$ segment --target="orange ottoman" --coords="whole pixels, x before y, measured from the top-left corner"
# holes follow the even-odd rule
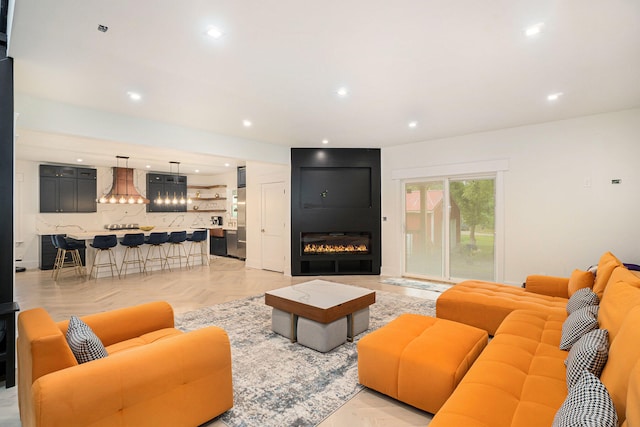
[[[484,330],[452,321],[414,314],[403,314],[385,326],[361,338],[357,345],[359,382],[364,386],[431,413],[436,413],[452,393],[469,368],[488,343],[488,334]]]

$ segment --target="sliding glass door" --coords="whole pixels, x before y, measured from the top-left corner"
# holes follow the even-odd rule
[[[455,177],[436,180],[423,180],[415,182],[405,182],[405,275],[438,279],[466,279],[495,280],[495,177],[485,177],[460,178]]]

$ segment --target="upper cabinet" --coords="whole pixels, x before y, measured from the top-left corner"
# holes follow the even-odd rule
[[[96,186],[96,170],[87,168],[78,168],[69,166],[49,165],[40,165],[40,213],[75,213],[96,212],[96,197],[97,193]]]
[[[187,177],[183,175],[170,175],[149,173],[147,176],[147,198],[151,201],[147,206],[147,212],[187,212],[186,202],[181,204],[179,200],[186,200],[187,196]]]

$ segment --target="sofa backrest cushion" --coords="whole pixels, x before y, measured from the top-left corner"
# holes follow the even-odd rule
[[[599,327],[609,331],[610,341],[614,340],[628,312],[634,307],[640,305],[640,278],[624,267],[618,267],[613,272],[600,303],[600,309],[598,317]]]
[[[640,358],[640,320],[640,306],[636,306],[628,312],[617,334],[611,343],[608,360],[601,374],[601,379],[603,383],[607,388],[611,396],[617,411],[619,420],[622,424],[625,418],[629,384],[633,369]],[[632,409],[637,412],[636,404]]]
[[[640,362],[637,362],[631,374],[629,381],[628,393],[627,397],[626,416],[625,426],[630,427],[640,427],[640,404],[638,404],[640,401]]]
[[[572,273],[569,279],[568,286],[568,296],[570,297],[577,291],[584,288],[593,288],[594,282],[595,277],[591,271],[584,271],[576,269]]]
[[[174,327],[174,314],[171,305],[166,302],[159,301],[85,316],[80,317],[93,331],[100,339],[105,347],[161,329]],[[65,335],[68,327],[69,321],[57,322],[60,329]]]
[[[602,255],[598,263],[593,290],[598,296],[601,299],[614,269],[622,265],[621,261],[616,258],[611,252],[607,252]]]

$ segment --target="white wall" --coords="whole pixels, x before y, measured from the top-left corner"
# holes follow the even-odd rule
[[[386,148],[382,149],[382,186],[383,214],[388,220],[383,223],[383,275],[396,276],[402,274],[402,181],[392,179],[392,173],[412,168],[429,167],[501,159],[508,160],[509,168],[504,174],[504,282],[518,284],[529,274],[549,274],[567,277],[574,268],[585,268],[596,262],[602,253],[609,250],[624,262],[640,264],[640,229],[637,225],[640,209],[640,109],[514,128]],[[611,179],[623,179],[621,184],[612,186]]]

